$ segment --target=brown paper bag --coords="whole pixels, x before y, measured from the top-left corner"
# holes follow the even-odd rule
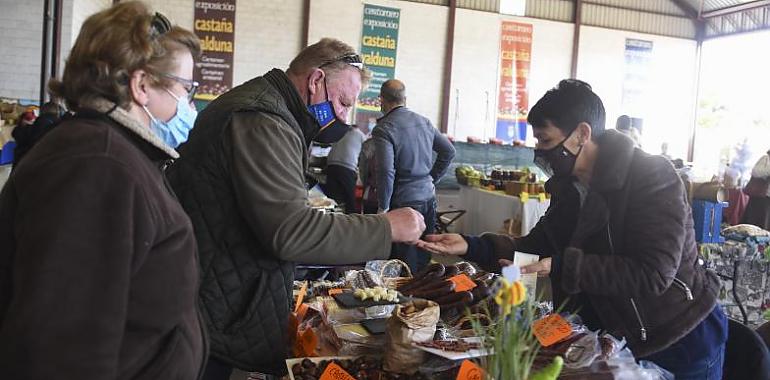
[[[435,333],[441,310],[436,302],[419,299],[408,303],[396,306],[391,317],[389,318],[387,327],[384,363],[384,370],[392,372],[406,374],[414,374],[424,361],[426,353],[418,348],[412,346],[412,342],[423,342],[432,340]]]

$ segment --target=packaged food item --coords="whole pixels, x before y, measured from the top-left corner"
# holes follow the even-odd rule
[[[397,373],[414,374],[424,360],[426,353],[411,344],[423,342],[432,340],[436,330],[436,326],[439,320],[440,308],[435,302],[418,299],[402,305],[398,305],[388,321],[388,328],[386,334],[386,342],[384,362],[384,368],[388,371]]]
[[[393,302],[397,302],[399,297],[398,292],[394,290],[390,290],[383,287],[376,287],[372,288],[359,288],[354,291],[354,296],[358,299],[362,301],[369,299],[373,300],[374,302],[378,302],[382,300]]]

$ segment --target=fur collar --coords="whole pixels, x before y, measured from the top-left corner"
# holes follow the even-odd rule
[[[144,126],[133,117],[124,109],[115,105],[115,103],[105,99],[97,99],[83,105],[83,107],[89,108],[104,114],[117,123],[141,138],[143,140],[162,151],[170,157],[174,159],[179,158],[179,153],[165,143],[150,129]]]

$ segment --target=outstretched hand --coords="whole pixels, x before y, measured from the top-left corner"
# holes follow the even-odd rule
[[[465,239],[460,234],[436,234],[423,236],[423,239],[417,242],[417,247],[425,250],[431,253],[445,255],[465,255],[468,250],[468,245]]]

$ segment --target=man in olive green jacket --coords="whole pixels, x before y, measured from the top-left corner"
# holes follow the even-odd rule
[[[233,367],[279,375],[286,371],[284,362],[289,346],[288,317],[291,306],[295,262],[323,264],[348,264],[388,258],[392,242],[416,242],[425,227],[421,215],[408,208],[381,215],[348,215],[323,213],[308,206],[304,174],[307,167],[308,147],[312,140],[330,142],[348,131],[343,122],[354,104],[367,74],[358,56],[350,46],[334,39],[324,39],[302,51],[285,71],[274,69],[220,96],[201,112],[188,142],[180,147],[181,158],[170,170],[171,183],[192,220],[199,247],[202,280],[200,296],[211,344],[211,356],[204,379],[228,379]]]

